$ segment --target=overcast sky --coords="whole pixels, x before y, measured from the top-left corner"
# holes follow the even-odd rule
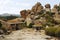
[[[20,10],[27,9],[31,9],[31,8],[36,2],[40,2],[43,6],[48,3],[51,4],[52,8],[54,4],[59,4],[60,0],[0,0],[0,14],[5,13],[15,14],[19,14]]]

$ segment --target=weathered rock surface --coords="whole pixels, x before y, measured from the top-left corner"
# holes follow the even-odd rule
[[[23,29],[21,30],[15,31],[13,32],[9,35],[3,36],[6,38],[0,38],[0,40],[48,40],[45,38],[49,38],[48,39],[52,37],[45,35],[45,34],[44,30],[41,30],[41,32],[36,32],[35,30],[31,29]],[[56,39],[52,39],[50,40],[54,40]]]
[[[32,7],[32,11],[36,13],[38,13],[42,11],[43,9],[43,7],[40,2],[38,2]]]
[[[22,18],[26,18],[27,14],[26,16],[27,12],[26,10],[24,10],[20,11],[20,13]]]
[[[51,11],[50,7],[51,8],[50,4],[46,4],[45,7],[45,9],[43,9],[47,12],[50,12]]]

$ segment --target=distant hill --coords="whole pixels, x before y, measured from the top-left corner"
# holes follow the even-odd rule
[[[12,16],[10,15],[20,17],[20,15],[16,14],[15,14],[3,13],[4,14],[0,14],[0,16]]]

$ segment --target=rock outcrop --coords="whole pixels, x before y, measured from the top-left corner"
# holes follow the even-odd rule
[[[55,19],[57,19],[60,20],[59,16],[60,17],[60,11],[59,11],[60,10],[59,7],[60,7],[60,5],[58,6],[57,5],[54,5],[54,7],[52,9],[51,8],[50,4],[47,4],[45,5],[45,9],[40,2],[37,2],[32,8],[31,10],[25,10],[25,11],[23,10],[20,12],[21,13],[21,17],[27,19],[27,23],[29,25],[31,23],[37,20],[39,20],[41,24],[42,23],[42,24],[46,24],[46,23],[49,24],[49,23],[47,23],[48,22],[48,19],[50,21],[51,20],[57,21]],[[42,16],[42,21],[40,21]],[[51,19],[49,19],[50,17]],[[29,19],[31,19],[30,21]],[[30,18],[28,19],[28,18]],[[53,16],[52,15],[53,15]],[[40,20],[39,20],[40,19]],[[43,21],[44,21],[44,22]],[[46,22],[47,21],[47,22]],[[52,23],[52,22],[51,23]],[[55,24],[55,23],[54,23]]]

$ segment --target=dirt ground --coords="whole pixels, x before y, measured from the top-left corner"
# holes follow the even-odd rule
[[[49,40],[49,38],[51,38],[50,36],[45,35],[45,31],[44,30],[41,30],[41,31],[37,31],[34,29],[25,28],[26,29],[18,30],[18,31],[13,31],[10,35],[5,35],[4,38],[0,37],[0,40]],[[51,39],[50,40],[55,40],[54,38]],[[57,39],[56,40],[57,40]]]

